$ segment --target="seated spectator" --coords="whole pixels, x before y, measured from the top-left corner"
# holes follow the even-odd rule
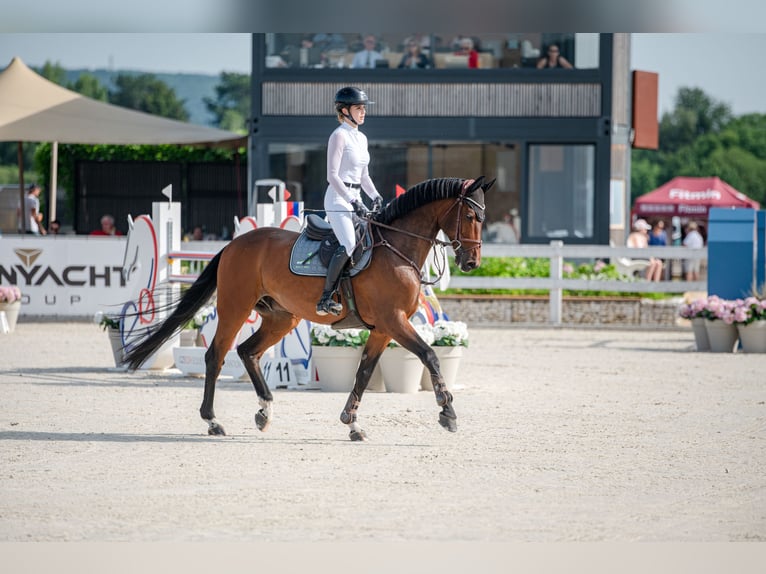
[[[315,44],[311,34],[304,34],[301,39],[301,43],[298,47],[291,45],[286,47],[283,53],[283,57],[288,63],[290,67],[311,68],[322,67],[324,61],[324,55],[321,48]]]
[[[665,224],[663,220],[658,220],[653,226],[650,234],[648,238],[648,245],[653,246],[668,246],[667,234],[665,230]]]
[[[648,233],[651,227],[644,219],[637,219],[633,227],[634,231],[630,233],[627,239],[627,246],[633,248],[647,248],[649,244],[648,241]],[[650,281],[660,281],[662,276],[663,262],[659,259],[650,256],[648,266],[646,269],[646,278]]]
[[[429,68],[431,67],[429,58],[421,52],[421,48],[419,44],[414,41],[412,41],[407,44],[407,50],[403,55],[397,68],[422,69]]]
[[[574,67],[567,59],[560,55],[560,51],[558,45],[552,43],[548,48],[547,55],[539,60],[537,64],[537,69],[552,68],[562,68],[571,69]]]
[[[478,62],[479,60],[478,52],[474,48],[474,41],[469,37],[464,37],[460,39],[459,50],[454,53],[457,55],[464,55],[468,57],[468,68],[478,68],[479,66]]]
[[[323,53],[330,50],[343,51],[347,51],[347,44],[345,39],[341,34],[333,33],[316,33],[313,38],[313,42]]]
[[[687,227],[687,233],[683,241],[683,245],[688,248],[695,249],[702,249],[704,246],[704,240],[698,229],[698,224],[692,220]],[[701,261],[699,258],[694,260],[686,260],[685,263],[687,281],[698,281],[700,272]]]
[[[120,236],[123,234],[118,230],[116,229],[113,216],[106,214],[100,218],[101,229],[95,230],[90,233],[91,236]]]
[[[56,219],[51,221],[48,228],[48,235],[58,235],[63,234],[61,231],[61,225],[60,220]]]
[[[367,35],[364,39],[364,49],[355,54],[350,66],[352,68],[376,68],[375,62],[384,58],[381,53],[376,50],[377,41],[375,35]]]

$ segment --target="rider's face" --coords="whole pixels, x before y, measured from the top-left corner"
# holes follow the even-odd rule
[[[364,104],[356,104],[351,106],[349,111],[351,116],[359,125],[363,124],[365,119],[366,113],[366,109]]]

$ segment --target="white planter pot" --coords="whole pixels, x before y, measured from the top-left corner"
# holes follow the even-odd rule
[[[443,378],[448,390],[453,391],[459,367],[463,354],[464,346],[434,346],[433,349],[436,353],[440,364],[440,368]],[[429,371],[424,366],[421,382],[421,389],[426,390],[433,391],[433,388]]]
[[[353,388],[356,374],[362,355],[362,348],[319,346],[312,346],[312,361],[317,374],[318,386],[322,391],[335,392],[350,392]]]
[[[22,301],[18,300],[11,303],[5,302],[0,303],[0,312],[5,312],[6,320],[8,324],[8,328],[10,333],[14,332],[18,317],[21,306],[21,302]]]
[[[746,325],[737,324],[737,328],[742,348],[745,353],[766,353],[766,321],[762,320],[758,320]]]
[[[119,367],[122,365],[124,356],[122,338],[120,330],[117,328],[108,327],[107,331],[114,359],[115,367]]]
[[[198,333],[197,329],[183,329],[180,333],[180,347],[192,347],[196,346],[197,336],[198,338]]]
[[[419,391],[422,373],[424,367],[417,356],[402,347],[388,347],[382,354],[379,362],[385,386],[387,392],[404,393],[415,393]]]
[[[695,339],[696,349],[701,352],[710,351],[710,344],[706,327],[706,319],[701,317],[691,319],[691,323]]]
[[[738,333],[736,325],[732,324],[728,324],[721,320],[710,320],[706,319],[706,328],[711,352],[732,353],[738,339]]]

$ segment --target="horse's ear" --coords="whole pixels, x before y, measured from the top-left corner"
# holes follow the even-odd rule
[[[134,221],[131,215],[129,213],[127,217],[128,225],[130,230],[133,230],[134,226]]]
[[[483,191],[486,192],[495,184],[496,180],[496,178],[493,178],[492,180],[487,183],[483,184],[482,187]]]
[[[484,176],[479,176],[481,177],[476,178],[467,191],[471,193],[481,187],[482,183],[485,179]]]

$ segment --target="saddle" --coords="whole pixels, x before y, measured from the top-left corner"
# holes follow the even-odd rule
[[[309,214],[306,218],[306,226],[301,232],[292,249],[289,264],[290,271],[296,275],[325,277],[327,273],[327,266],[333,254],[340,245],[332,230],[330,224],[315,214]],[[369,223],[365,220],[355,218],[356,247],[351,256],[351,261],[343,273],[342,277],[353,277],[368,267],[371,260],[373,240]]]

